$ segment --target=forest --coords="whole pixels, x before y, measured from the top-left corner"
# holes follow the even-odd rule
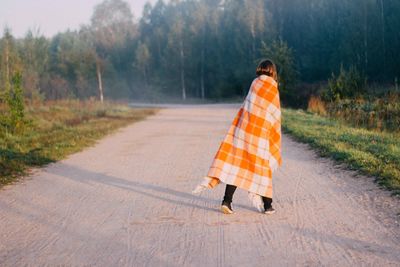
[[[319,95],[323,98],[333,100],[365,94],[378,94],[398,90],[398,79],[400,75],[400,1],[396,0],[185,0],[158,1],[153,5],[147,3],[140,18],[134,17],[127,2],[122,0],[105,0],[94,8],[90,23],[77,30],[61,32],[50,38],[44,37],[39,30],[29,30],[24,38],[13,38],[12,29],[5,28],[0,43],[0,101],[4,101],[5,95],[16,88],[20,88],[26,100],[90,99],[110,99],[134,101],[171,101],[240,99],[246,94],[251,81],[255,76],[255,68],[260,58],[271,58],[278,66],[282,102],[287,106],[306,107],[310,95]]]

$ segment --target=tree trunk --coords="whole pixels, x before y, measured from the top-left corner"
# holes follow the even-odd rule
[[[251,35],[252,33],[252,52],[251,50],[252,61],[256,60],[255,59],[256,47],[256,36],[255,31],[252,25]]]
[[[364,1],[364,61],[365,67],[364,65],[365,73],[368,73],[368,10],[367,3],[368,2]]]
[[[103,92],[102,79],[100,63],[98,62],[96,62],[96,69],[98,82],[98,86],[100,98],[100,101],[102,104],[104,99]]]
[[[380,0],[381,10],[381,21],[382,27],[381,34],[383,50],[382,52],[383,54],[383,73],[385,73],[386,67],[386,53],[385,36],[385,27],[384,10],[384,5],[383,0]]]
[[[182,99],[185,100],[186,100],[186,96],[185,79],[184,62],[184,58],[183,43],[182,36],[180,39],[180,53],[181,71],[181,77],[182,95]]]
[[[5,89],[8,94],[11,88],[10,81],[10,75],[9,52],[9,44],[7,39],[6,38],[5,51],[5,61],[6,65],[5,80]]]
[[[160,35],[158,32],[157,37],[157,44],[158,60],[158,61],[161,66],[161,46]]]
[[[201,95],[201,99],[205,99],[205,87],[204,80],[205,56],[205,28],[203,25],[202,42],[201,59],[201,70],[200,79]]]
[[[147,69],[144,65],[143,71],[143,75],[146,89],[147,87],[148,89],[148,84],[147,73]]]
[[[201,87],[201,99],[205,100],[205,93],[204,76],[204,67],[205,53],[204,48],[203,46],[201,53],[201,79],[200,83]]]

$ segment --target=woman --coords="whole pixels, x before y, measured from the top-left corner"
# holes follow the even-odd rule
[[[276,211],[272,207],[272,174],[281,164],[281,116],[276,67],[271,60],[262,60],[256,70],[257,77],[252,83],[248,94],[223,141],[203,182],[192,193],[199,193],[207,188],[213,188],[221,182],[226,184],[225,195],[221,207],[222,212],[226,214],[233,214],[232,203],[233,195],[237,187],[241,188],[249,192],[249,197],[257,209],[271,215]]]

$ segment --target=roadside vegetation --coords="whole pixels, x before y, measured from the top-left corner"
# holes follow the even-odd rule
[[[331,157],[339,162],[346,163],[349,168],[360,171],[362,173],[376,177],[376,182],[390,190],[393,190],[394,194],[400,194],[400,132],[381,132],[362,128],[358,128],[342,123],[337,120],[300,110],[283,109],[283,130],[293,136],[298,140],[309,144],[318,150],[321,155]]]
[[[394,85],[370,85],[366,83],[367,78],[354,67],[351,67],[347,70],[342,67],[338,75],[332,75],[326,86],[321,88],[316,94],[310,97],[307,110],[310,112],[337,119],[355,127],[360,127],[372,130],[395,132],[400,132],[400,92],[397,79],[395,79]]]
[[[19,117],[13,114],[12,108],[4,103],[0,103],[0,109],[2,117],[0,128],[0,186],[14,181],[20,176],[27,173],[30,167],[42,166],[61,159],[88,146],[92,145],[99,139],[121,127],[144,118],[149,115],[154,114],[157,110],[149,109],[133,109],[124,104],[108,102],[101,103],[97,101],[62,100],[64,101],[52,101],[27,105],[22,110],[23,104],[19,109]]]
[[[400,94],[396,78],[394,86],[390,86],[368,84],[365,74],[361,73],[355,66],[348,68],[341,67],[337,74],[333,73],[327,83],[319,88],[309,99],[307,110],[284,109],[283,129],[298,140],[308,143],[319,151],[321,155],[331,157],[339,162],[345,163],[352,169],[359,170],[361,173],[376,177],[376,181],[381,185],[391,190],[396,194],[400,194]]]
[[[359,97],[352,99],[345,99],[332,102],[324,102],[319,98],[315,97],[311,97],[308,108],[308,111],[316,113],[324,116],[328,116],[339,120],[355,127],[360,127],[372,130],[395,132],[400,130],[400,93],[391,92],[379,97],[374,97],[370,96],[366,97]]]

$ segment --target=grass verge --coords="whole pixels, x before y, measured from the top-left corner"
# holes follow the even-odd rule
[[[136,109],[130,108],[126,105],[111,103],[101,103],[90,101],[85,102],[79,101],[58,101],[45,104],[27,107],[26,111],[28,122],[21,132],[14,134],[8,133],[4,129],[0,129],[0,186],[13,182],[27,171],[31,167],[42,166],[61,159],[84,148],[94,144],[99,139],[121,127],[125,126],[133,122],[143,119],[147,116],[156,113],[156,109]]]
[[[350,169],[358,170],[364,174],[376,177],[376,182],[390,190],[395,194],[400,194],[400,133],[377,132],[364,129],[351,127],[337,121],[328,118],[298,110],[283,109],[283,130],[294,137],[298,140],[309,144],[319,152],[323,156],[328,156],[340,162],[346,163]]]

